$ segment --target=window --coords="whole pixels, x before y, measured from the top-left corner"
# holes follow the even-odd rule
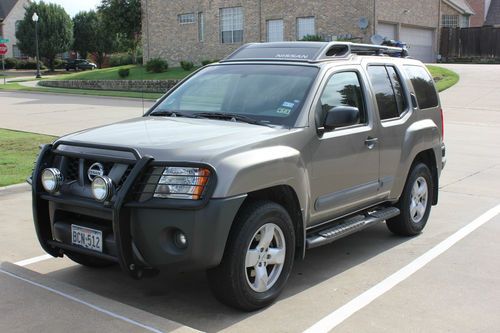
[[[13,51],[12,49],[13,55],[13,57],[16,58],[25,58],[25,56],[20,50],[17,45],[13,45]]]
[[[389,119],[399,117],[400,112],[394,87],[393,86],[392,80],[385,66],[369,66],[368,71],[369,77],[375,94],[380,117],[381,120]]]
[[[459,25],[459,16],[457,15],[442,15],[442,27],[451,28],[457,28]]]
[[[220,8],[220,20],[221,42],[224,43],[243,43],[243,11],[242,7],[235,7],[231,8]]]
[[[202,42],[204,41],[204,37],[205,31],[204,33],[205,27],[205,23],[204,16],[203,12],[199,12],[198,15],[198,37],[200,42]]]
[[[17,20],[15,23],[15,31],[16,35],[19,29],[19,26],[21,22],[21,20]]]
[[[410,79],[414,89],[418,104],[420,109],[426,109],[438,106],[439,101],[432,77],[430,75],[424,68],[417,66],[405,66],[405,69]]]
[[[195,23],[195,14],[193,13],[185,13],[187,14],[182,14],[178,15],[178,20],[180,24],[191,24]]]
[[[399,115],[403,114],[407,109],[408,105],[403,87],[399,75],[396,70],[395,67],[391,66],[386,66],[387,71],[391,80],[391,82],[393,87],[397,105],[398,107],[398,111]]]
[[[357,107],[360,112],[360,118],[359,123],[366,123],[367,121],[364,99],[362,90],[359,78],[357,72],[341,72],[333,75],[329,80],[324,90],[320,99],[321,107],[319,118],[318,121],[323,121],[326,115],[327,111],[334,107],[343,106],[348,106]]]
[[[470,17],[465,15],[463,15],[462,17],[461,15],[461,19],[460,26],[462,28],[468,28],[470,25]]]
[[[279,42],[284,40],[284,24],[282,19],[278,19],[280,20],[268,20],[267,23],[267,41],[270,42]]]
[[[316,34],[315,29],[315,18],[313,17],[308,17],[306,18],[297,18],[297,40],[301,40],[304,36],[310,35],[314,35]]]

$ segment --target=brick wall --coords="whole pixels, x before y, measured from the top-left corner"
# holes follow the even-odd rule
[[[123,91],[148,92],[155,93],[165,93],[179,82],[178,80],[143,80],[145,81],[137,80],[67,80],[69,81],[61,80],[45,80],[39,82],[39,85],[47,87],[81,89],[100,90]]]

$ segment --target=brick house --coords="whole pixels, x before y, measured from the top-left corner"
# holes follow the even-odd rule
[[[369,42],[371,37],[376,33],[388,38],[402,40],[408,43],[411,55],[424,61],[432,62],[436,59],[441,6],[440,0],[354,0],[349,2],[337,0],[195,0],[142,0],[143,16],[143,36],[144,60],[159,57],[168,60],[171,65],[176,65],[182,60],[189,60],[198,63],[205,59],[221,59],[244,43],[255,42],[299,40],[306,35],[320,35],[326,40],[348,39],[361,42]]]
[[[24,56],[16,46],[17,40],[15,36],[16,31],[18,22],[24,18],[25,12],[25,7],[29,2],[29,0],[0,0],[0,36],[4,39],[8,39],[11,41],[7,43],[9,50],[5,57],[25,58]]]

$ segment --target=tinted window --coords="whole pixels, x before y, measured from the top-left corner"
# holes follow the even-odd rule
[[[396,101],[398,107],[398,111],[400,115],[406,111],[408,105],[406,99],[405,93],[402,85],[401,80],[397,72],[394,67],[390,66],[386,66],[386,68],[392,83],[395,95]]]
[[[391,80],[385,66],[368,66],[368,72],[373,89],[376,96],[377,103],[380,116],[381,120],[387,119],[394,118],[399,116],[398,106]]]
[[[328,110],[334,107],[341,106],[348,106],[357,107],[360,112],[360,123],[366,123],[366,114],[364,100],[359,78],[356,72],[343,72],[335,74],[330,78],[320,99],[321,105],[321,111],[320,120],[324,119]]]
[[[417,99],[420,109],[425,109],[439,106],[438,105],[438,97],[434,85],[433,79],[425,69],[421,67],[417,66],[405,66],[405,69],[412,83]]]

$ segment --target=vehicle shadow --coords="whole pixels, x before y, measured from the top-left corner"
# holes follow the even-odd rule
[[[156,277],[136,281],[123,274],[118,267],[98,270],[75,265],[71,267],[48,273],[50,277],[85,289],[95,293],[157,315],[203,331],[214,332],[226,328],[266,310],[252,313],[244,313],[222,305],[211,295],[204,272],[170,274],[164,273]],[[329,245],[308,251],[304,260],[296,262],[288,283],[279,300],[287,299],[366,261],[411,239],[394,236],[386,228],[384,224],[380,224],[335,242]]]

